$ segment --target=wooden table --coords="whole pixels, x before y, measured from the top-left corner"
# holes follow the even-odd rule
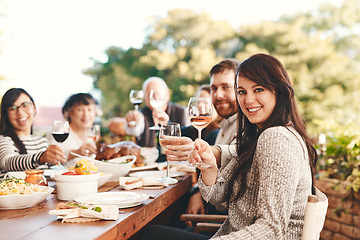
[[[151,199],[145,200],[143,204],[139,206],[120,210],[125,210],[125,214],[119,214],[118,221],[106,221],[102,220],[88,223],[63,223],[54,216],[48,214],[49,210],[55,209],[56,204],[60,202],[57,198],[55,194],[51,194],[48,198],[38,205],[31,208],[14,210],[0,210],[0,219],[1,239],[32,239],[36,240],[45,239],[102,239],[106,240],[115,239],[128,239],[164,211],[172,204],[187,192],[189,191],[192,185],[191,175],[186,175],[176,184],[163,189],[153,190],[148,190],[140,189],[131,191],[143,192],[149,195],[154,195],[156,199]],[[101,188],[111,188],[116,184],[108,183]],[[124,191],[118,186],[108,191]]]

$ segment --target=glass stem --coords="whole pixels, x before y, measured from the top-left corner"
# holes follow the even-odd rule
[[[169,178],[169,170],[170,162],[171,161],[167,160],[167,168],[166,177]]]
[[[138,110],[138,105],[135,105],[135,110]]]
[[[201,131],[202,130],[198,129],[198,138],[201,139]]]

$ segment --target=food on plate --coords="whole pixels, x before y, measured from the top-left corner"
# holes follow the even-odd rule
[[[86,164],[87,170],[97,172],[98,170],[98,168],[92,163],[85,159],[80,159],[82,160],[77,161],[75,165],[69,168],[69,170],[74,170],[74,169],[76,165],[76,164],[83,163],[85,166]]]
[[[29,195],[38,192],[42,192],[41,188],[37,185],[30,183],[25,182],[24,179],[21,179],[13,177],[12,178],[3,180],[0,183],[0,196],[11,195]]]
[[[69,168],[70,171],[64,173],[61,175],[89,175],[95,173],[97,173],[98,169],[97,167],[85,159],[81,159],[72,167]]]
[[[122,141],[117,143],[109,145],[101,144],[96,157],[97,160],[108,160],[120,157],[125,156],[133,155],[136,156],[135,166],[144,166],[144,160],[140,153],[140,146],[135,143],[131,141]]]
[[[123,184],[127,185],[129,185],[142,181],[140,179],[136,179],[131,181],[127,181]]]
[[[61,174],[63,175],[78,175],[73,171],[68,171],[63,173]]]

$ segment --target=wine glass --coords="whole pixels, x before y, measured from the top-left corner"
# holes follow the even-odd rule
[[[166,149],[170,142],[172,143],[169,145],[174,145],[172,141],[175,141],[175,139],[170,139],[173,137],[180,137],[181,135],[181,131],[180,124],[178,123],[163,123],[160,128],[159,137],[159,141],[162,148]],[[165,184],[174,184],[178,182],[178,180],[170,177],[169,174],[170,162],[171,161],[167,160],[167,164],[166,177],[161,178],[157,180]],[[166,137],[166,139],[163,138]]]
[[[192,97],[191,97],[188,104],[188,112],[190,119],[191,123],[198,131],[198,138],[201,139],[201,131],[209,125],[212,119],[212,103],[210,98]],[[197,162],[190,164],[196,167],[209,167],[211,166],[202,162]]]
[[[89,129],[88,133],[88,136],[87,137],[95,142],[96,145],[97,143],[100,139],[101,135],[101,129],[99,124],[95,124]]]
[[[165,98],[164,94],[159,91],[153,90],[153,88],[150,92],[150,97],[149,95],[150,100],[150,104],[154,109],[161,108],[165,103]],[[160,126],[159,128],[157,121],[156,123],[154,119],[154,126],[153,126],[148,129],[153,130],[160,130]]]
[[[61,143],[65,141],[68,138],[70,130],[69,122],[67,121],[57,121],[57,120],[53,122],[52,129],[52,135],[57,142],[61,145]]]
[[[144,94],[145,93],[141,90],[131,90],[129,96],[130,101],[134,106],[136,111],[137,110],[138,110],[139,105],[143,102]]]

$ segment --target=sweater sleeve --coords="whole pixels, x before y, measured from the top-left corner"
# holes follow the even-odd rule
[[[40,158],[44,151],[39,151],[35,153],[31,154],[19,154],[18,150],[15,145],[11,138],[6,136],[0,136],[0,168],[6,171],[23,171],[29,169],[34,169],[40,165]]]

